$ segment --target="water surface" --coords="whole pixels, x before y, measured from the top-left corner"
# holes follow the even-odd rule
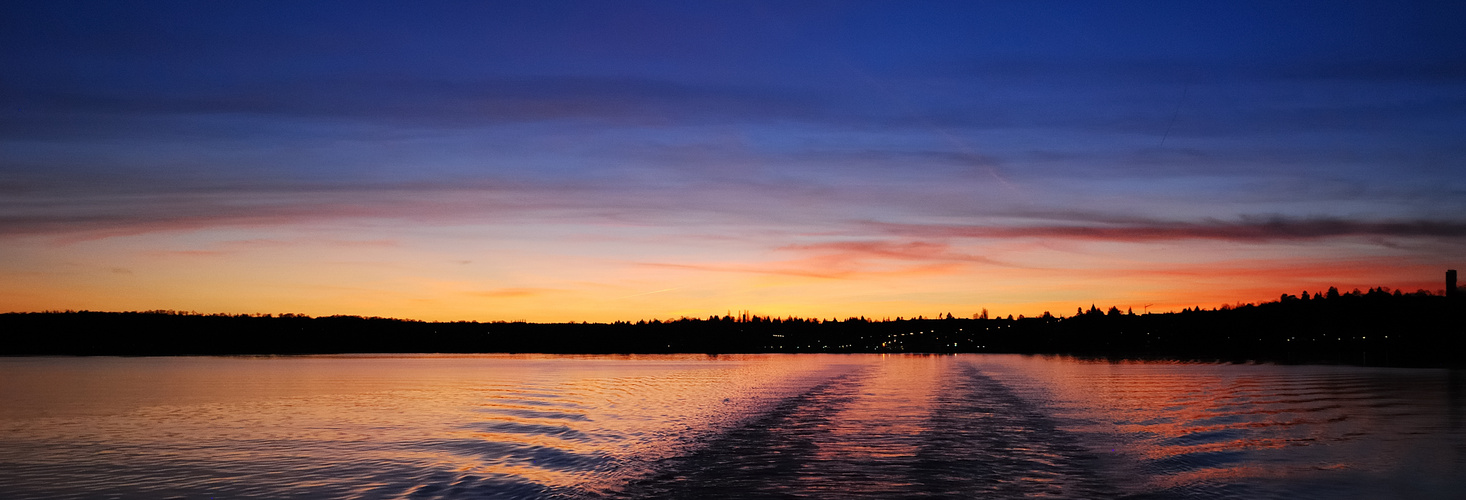
[[[1451,498],[1466,490],[1466,376],[1452,371],[1346,367],[1085,362],[1072,359],[997,355],[915,356],[851,355],[644,356],[540,357],[534,355],[167,358],[0,358],[0,490],[18,498],[779,498],[1051,497],[1062,498]]]

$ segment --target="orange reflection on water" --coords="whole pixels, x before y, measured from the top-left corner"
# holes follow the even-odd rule
[[[50,491],[58,486],[38,478],[65,477],[66,487],[89,492],[133,491],[136,496],[170,496],[165,491],[234,491],[223,496],[402,496],[444,485],[486,491],[522,488],[531,496],[541,488],[592,489],[638,471],[621,463],[631,456],[651,464],[657,457],[677,454],[705,434],[716,432],[801,386],[825,365],[794,357],[678,356],[640,357],[484,356],[368,356],[249,358],[18,359],[5,361],[1,378],[0,459],[13,464],[2,482],[16,491]],[[141,460],[152,465],[146,472],[129,466]]]
[[[1462,450],[1452,448],[1450,439],[1433,441],[1421,436],[1460,434],[1435,406],[1447,392],[1444,377],[1423,371],[1330,367],[1247,365],[1205,365],[1157,362],[1106,363],[1042,357],[989,358],[988,367],[997,377],[1035,399],[1048,401],[1046,406],[1074,432],[1110,440],[1117,466],[1137,477],[1150,477],[1144,491],[1233,483],[1243,479],[1278,482],[1319,480],[1340,469],[1367,470],[1375,474],[1412,473],[1398,461],[1462,465]]]
[[[1377,484],[1411,484],[1446,492],[1466,477],[1461,410],[1466,382],[1446,372],[1319,367],[1086,362],[1063,358],[981,355],[570,356],[488,356],[99,359],[0,359],[0,464],[0,482],[19,497],[173,496],[464,497],[499,495],[527,498],[583,493],[654,497],[681,496],[698,487],[753,496],[986,497],[1050,496],[1096,498],[1142,493],[1170,497],[1208,496],[1225,487],[1283,485],[1267,496],[1287,497],[1289,483],[1373,491]]]

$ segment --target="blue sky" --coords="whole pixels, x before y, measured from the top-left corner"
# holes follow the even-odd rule
[[[1150,303],[1177,296],[1205,304],[1260,300],[1303,286],[1428,286],[1466,250],[1466,140],[1466,6],[1452,2],[497,2],[247,2],[10,2],[0,15],[0,239],[6,239],[0,309],[119,308],[390,314],[429,318],[574,320],[717,313],[736,308],[805,315],[907,314],[988,306],[1032,313],[1067,302]],[[666,289],[630,304],[607,299]],[[1236,277],[1211,280],[1209,270],[1236,268]]]

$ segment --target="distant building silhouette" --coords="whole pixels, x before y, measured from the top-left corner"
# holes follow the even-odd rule
[[[1457,293],[1457,270],[1451,269],[1446,271],[1446,293],[1447,297],[1455,297]]]

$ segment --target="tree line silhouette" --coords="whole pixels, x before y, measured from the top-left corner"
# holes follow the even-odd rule
[[[1408,294],[1381,288],[1343,293],[1334,288],[1322,293],[1280,296],[1278,301],[1146,314],[1092,306],[1071,316],[989,317],[986,310],[970,319],[951,316],[894,320],[782,318],[747,314],[616,323],[434,322],[360,316],[252,315],[202,314],[174,311],[110,312],[77,311],[0,314],[0,355],[273,355],[363,353],[967,353],[1067,354],[1086,357],[1306,363],[1335,363],[1388,366],[1466,366],[1466,303],[1461,297],[1420,291]]]

